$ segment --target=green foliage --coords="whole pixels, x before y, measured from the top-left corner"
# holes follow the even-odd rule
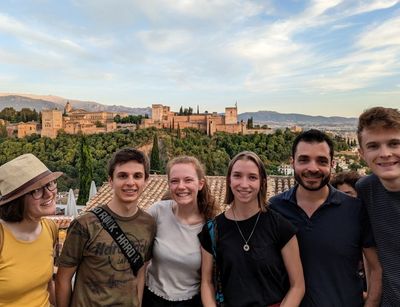
[[[171,158],[180,155],[192,155],[198,158],[205,166],[208,175],[225,175],[230,159],[240,152],[246,150],[251,150],[258,154],[266,167],[269,175],[280,175],[279,168],[280,164],[289,162],[291,155],[291,146],[296,135],[288,129],[278,130],[273,134],[265,134],[243,135],[218,132],[212,137],[207,136],[204,132],[194,129],[181,129],[178,124],[178,131],[160,130],[153,128],[137,130],[133,132],[126,130],[85,136],[87,146],[92,156],[92,177],[98,186],[107,180],[106,166],[111,156],[116,150],[126,147],[132,147],[136,148],[153,143],[158,145],[158,152],[159,162],[151,162],[151,168],[163,174],[165,165]],[[24,153],[31,152],[44,162],[50,169],[64,172],[64,176],[59,179],[59,191],[66,191],[70,188],[79,188],[79,177],[82,172],[79,167],[80,153],[80,136],[60,132],[56,139],[41,138],[37,135],[28,136],[22,139],[10,138],[0,138],[0,165]],[[336,150],[344,150],[348,148],[347,140],[336,137],[334,141]],[[358,162],[362,167],[366,164],[362,161]],[[353,165],[355,169],[360,165]]]
[[[91,182],[93,179],[93,160],[90,148],[87,143],[85,136],[81,136],[79,147],[79,163],[78,161],[79,169],[78,173],[79,175],[79,193],[77,201],[77,205],[85,205],[89,197],[89,193]]]
[[[68,191],[69,187],[75,189],[79,187],[79,179],[78,154],[80,138],[78,135],[70,135],[60,131],[56,139],[52,139],[44,137],[41,138],[37,135],[32,135],[21,139],[11,138],[0,139],[0,165],[5,163],[18,156],[25,153],[32,153],[36,156],[53,171],[61,171],[65,173],[59,180],[58,191]],[[90,135],[85,137],[93,158],[93,178],[97,185],[100,185],[107,180],[107,164],[112,155],[117,149],[125,147],[133,147],[137,148],[150,143],[156,130],[153,128],[149,129],[143,129],[132,132],[125,133],[121,131]]]
[[[140,124],[143,118],[146,118],[146,116],[143,117],[142,115],[130,115],[126,117],[121,118],[120,115],[116,115],[114,118],[114,121],[117,123],[127,123]],[[148,116],[147,117],[148,119]]]
[[[40,117],[39,118],[39,113],[34,109],[32,110],[28,108],[23,108],[19,111],[17,111],[13,108],[11,107],[7,107],[0,111],[0,119],[3,119],[8,121],[12,123],[25,122],[34,121],[38,121]]]
[[[248,129],[252,129],[253,127],[253,123],[254,125],[253,121],[253,117],[249,117],[251,118],[248,118],[247,123],[247,127]]]
[[[0,123],[0,139],[6,138],[8,136],[7,134],[7,130],[5,125],[1,125]]]
[[[158,137],[157,133],[155,133],[153,139],[153,144],[151,152],[150,161],[150,167],[152,172],[160,172],[161,166],[160,159],[160,155],[158,141]]]
[[[183,109],[181,105],[178,115],[192,115],[193,113],[193,109],[192,107],[186,108]]]

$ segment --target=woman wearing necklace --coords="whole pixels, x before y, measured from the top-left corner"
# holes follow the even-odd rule
[[[148,267],[142,307],[148,307],[201,307],[200,288],[200,272],[201,262],[200,243],[197,237],[207,219],[215,217],[217,209],[206,180],[204,168],[196,158],[189,156],[182,156],[170,160],[167,166],[167,170],[170,200],[159,201],[151,206],[148,211],[155,219],[157,224],[157,232],[154,240],[153,257]]]
[[[202,248],[202,276],[201,293],[204,307],[217,306],[216,298],[216,287],[219,299],[223,294],[223,302],[225,307],[263,306],[298,306],[304,294],[304,281],[297,240],[295,234],[296,230],[291,224],[277,213],[268,209],[266,202],[266,173],[264,165],[258,156],[252,152],[246,151],[240,153],[233,158],[229,165],[226,183],[226,192],[225,203],[231,204],[229,209],[215,218],[212,232],[209,228],[209,223],[205,225],[199,236]],[[213,270],[218,272],[218,283],[213,276]],[[213,253],[217,256],[214,264]]]

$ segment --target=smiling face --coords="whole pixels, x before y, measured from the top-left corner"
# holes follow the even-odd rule
[[[135,161],[130,161],[125,163],[119,164],[116,165],[112,178],[109,178],[109,183],[112,189],[113,189],[114,197],[117,203],[137,204],[138,200],[144,189],[146,185],[145,175],[144,168],[143,164],[139,163]]]
[[[332,162],[330,156],[330,148],[326,142],[316,143],[318,142],[307,143],[309,142],[300,141],[297,145],[293,161],[292,162],[296,181],[305,189],[311,191],[317,191],[323,188],[329,183],[331,172]]]
[[[174,165],[170,168],[169,175],[169,181],[168,181],[172,199],[179,205],[197,205],[197,196],[199,191],[203,188],[204,184],[204,179],[199,179],[195,167],[192,163],[179,163]]]
[[[361,133],[361,142],[359,152],[374,174],[376,174],[380,179],[385,187],[391,187],[396,190],[400,190],[400,130],[395,129],[378,128],[380,129],[364,129]]]
[[[229,185],[231,190],[234,197],[234,203],[237,205],[250,204],[254,205],[259,206],[258,201],[258,195],[260,190],[261,180],[258,167],[253,161],[249,160],[237,160],[233,166],[229,179]]]
[[[32,192],[25,195],[23,200],[24,204],[24,218],[34,220],[40,219],[41,217],[50,215],[54,215],[56,210],[56,202],[57,188],[54,188],[51,192],[48,188],[44,188],[42,198],[36,199],[32,196]]]

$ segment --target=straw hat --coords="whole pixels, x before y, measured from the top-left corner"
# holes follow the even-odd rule
[[[52,172],[36,157],[32,154],[24,154],[0,166],[0,205],[3,205],[27,193],[39,188],[56,179],[62,175],[62,172]]]

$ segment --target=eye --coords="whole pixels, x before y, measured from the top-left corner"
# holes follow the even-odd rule
[[[119,173],[117,176],[118,178],[123,179],[127,178],[129,176],[125,173]]]
[[[378,148],[378,145],[375,143],[371,143],[366,145],[367,149],[373,150]]]
[[[144,177],[145,176],[141,173],[135,173],[134,176],[135,179],[140,179]]]
[[[258,176],[254,175],[250,175],[249,178],[251,181],[255,181],[258,180]]]
[[[400,140],[393,140],[389,142],[389,146],[392,147],[396,147],[400,145]]]
[[[194,181],[194,179],[192,178],[186,178],[185,181],[186,183],[190,183]]]
[[[324,165],[328,165],[329,163],[329,161],[325,159],[322,159],[318,161],[320,163],[318,164]]]
[[[235,173],[231,175],[233,176],[231,177],[235,178],[239,178],[242,176],[238,173]]]

